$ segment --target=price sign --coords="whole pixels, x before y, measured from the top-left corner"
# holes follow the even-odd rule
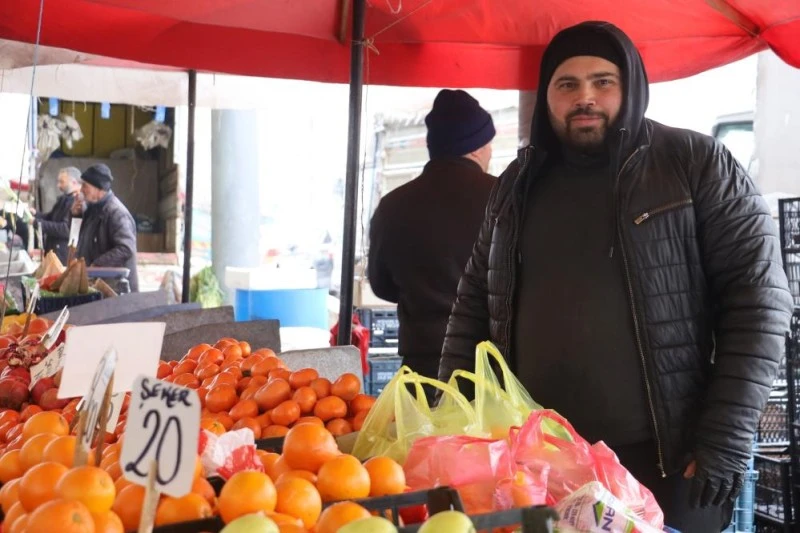
[[[94,434],[94,430],[97,424],[106,391],[114,373],[117,360],[117,353],[115,349],[111,348],[105,354],[98,365],[87,394],[84,396],[85,404],[83,415],[85,419],[84,431],[80,439],[79,444],[83,450],[87,450],[91,449]]]
[[[31,291],[30,298],[26,311],[27,315],[31,315],[34,310],[40,294],[40,287],[38,281],[34,286],[33,290]]]
[[[37,364],[30,367],[31,381],[29,388],[32,389],[33,387],[40,379],[53,376],[62,368],[64,360],[65,345],[61,343],[54,351],[49,354],[41,361]]]
[[[82,224],[82,218],[71,218],[70,231],[68,241],[68,246],[77,246],[79,238],[80,229]]]
[[[41,343],[44,347],[44,348],[49,350],[57,340],[69,317],[69,309],[65,306],[57,319],[54,323],[48,330],[43,337]]]
[[[155,465],[154,489],[174,497],[180,497],[190,492],[193,481],[200,425],[200,401],[195,390],[145,376],[139,376],[134,383],[128,414],[125,436],[120,459],[124,477],[134,483],[147,486],[151,465]]]
[[[106,427],[106,432],[113,433],[117,425],[126,393],[121,392],[111,395],[109,418]]]

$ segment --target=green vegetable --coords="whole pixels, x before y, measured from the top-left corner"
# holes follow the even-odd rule
[[[203,269],[190,279],[190,302],[200,302],[203,308],[221,307],[224,302],[224,294],[214,273],[210,266]]]

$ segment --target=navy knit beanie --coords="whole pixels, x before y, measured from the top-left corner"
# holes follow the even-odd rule
[[[81,176],[81,180],[90,184],[99,189],[106,191],[110,191],[113,177],[109,168],[107,165],[101,163],[90,166]]]
[[[428,130],[427,137],[427,145],[431,159],[446,156],[464,156],[488,144],[494,137],[496,133],[491,115],[479,105],[478,101],[464,91],[444,89],[438,93],[434,101],[432,111],[424,118]]]

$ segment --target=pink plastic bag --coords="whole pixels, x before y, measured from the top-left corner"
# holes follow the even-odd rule
[[[417,440],[411,447],[404,466],[407,485],[413,490],[423,490],[447,485],[458,490],[467,512],[471,514],[482,513],[528,505],[544,504],[547,470],[538,466],[534,471],[527,468],[517,469],[511,460],[508,440],[484,439],[460,435],[454,436],[425,437]]]
[[[663,528],[663,513],[651,492],[637,481],[620,463],[613,451],[601,442],[591,445],[579,435],[565,418],[550,410],[539,410],[532,413],[524,425],[510,435],[512,456],[517,463],[535,468],[543,462],[551,466],[547,479],[547,505],[554,505],[590,482],[598,481],[638,516],[651,525],[658,528]],[[544,428],[553,427],[552,422],[558,423],[570,436],[572,441],[553,435]]]
[[[257,455],[253,431],[243,428],[218,436],[206,430],[202,430],[199,445],[199,452],[204,469],[208,477],[219,476],[226,480],[238,472],[244,470],[253,470],[264,472],[264,466]]]

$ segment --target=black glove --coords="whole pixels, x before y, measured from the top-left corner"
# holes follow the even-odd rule
[[[698,451],[695,456],[696,468],[691,484],[689,504],[693,508],[703,508],[711,506],[719,506],[727,502],[734,502],[742,488],[744,480],[744,466],[739,459],[726,457],[717,452],[702,452]]]

